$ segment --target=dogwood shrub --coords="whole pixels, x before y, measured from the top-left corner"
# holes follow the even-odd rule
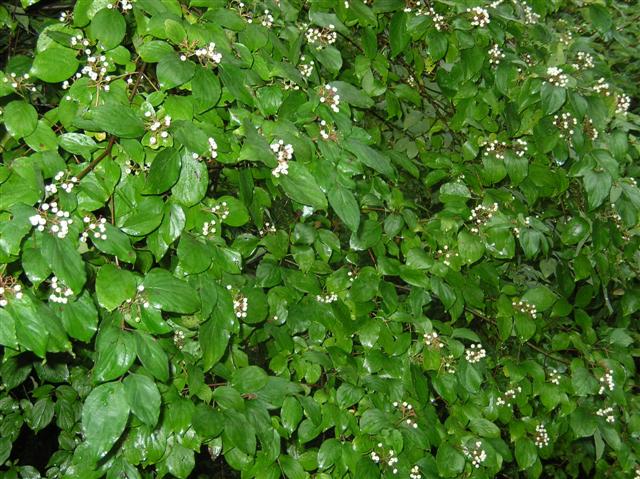
[[[0,352],[0,462],[4,478],[135,478],[170,477],[345,478],[640,477],[640,403],[637,377],[640,252],[638,107],[639,9],[635,3],[612,0],[439,0],[277,0],[234,2],[215,0],[79,0],[73,4],[24,0],[0,5],[3,68],[0,74]]]

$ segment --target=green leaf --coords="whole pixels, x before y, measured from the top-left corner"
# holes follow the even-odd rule
[[[206,164],[195,159],[192,156],[188,151],[184,150],[182,155],[180,176],[177,182],[172,189],[173,200],[184,206],[192,206],[198,203],[205,197],[209,183],[209,179]]]
[[[130,374],[123,381],[126,398],[130,409],[133,414],[144,423],[153,427],[157,424],[160,413],[161,398],[159,390],[153,380],[146,376],[139,374]]]
[[[378,409],[369,409],[363,413],[360,419],[360,427],[363,432],[369,434],[376,434],[380,432],[383,428],[388,427],[390,423],[389,420],[384,412]]]
[[[384,175],[390,177],[395,177],[395,172],[388,157],[376,150],[356,140],[348,140],[343,143],[345,148],[356,156],[358,160],[367,166]]]
[[[107,454],[123,432],[127,423],[130,409],[125,396],[124,385],[119,382],[113,382],[100,385],[92,390],[85,401],[82,410],[82,429],[84,433],[88,451],[92,458],[96,461],[103,458]]]
[[[303,415],[303,410],[298,400],[294,397],[287,397],[284,401],[281,410],[280,415],[283,427],[291,434],[295,430],[302,419]]]
[[[96,345],[97,354],[93,371],[93,376],[96,382],[106,382],[118,378],[128,371],[135,359],[135,353],[136,349],[134,339],[131,333],[112,327],[101,332],[98,337]]]
[[[49,234],[44,234],[42,241],[42,252],[43,256],[47,261],[49,266],[56,276],[64,282],[76,295],[80,293],[86,281],[86,275],[84,262],[80,254],[68,239],[60,239]]]
[[[82,155],[86,158],[90,157],[90,155],[97,147],[96,142],[89,136],[79,133],[64,133],[58,137],[58,142],[59,146],[70,153]]]
[[[138,358],[146,370],[150,372],[155,378],[163,382],[167,381],[169,377],[169,364],[167,355],[158,342],[153,337],[146,333],[138,331],[134,334],[136,345],[136,353]]]
[[[205,271],[210,267],[212,260],[212,255],[209,246],[204,243],[200,240],[193,236],[185,233],[181,237],[177,249],[177,255],[179,259],[181,268],[187,273],[192,274],[200,273]]]
[[[351,191],[338,185],[329,190],[328,197],[329,203],[334,210],[349,229],[354,232],[358,230],[360,222],[360,209],[357,200]]]
[[[200,307],[200,302],[196,291],[187,283],[174,277],[169,271],[159,268],[155,268],[148,272],[143,283],[149,302],[154,306],[165,311],[186,314],[196,312]]]
[[[219,74],[223,84],[228,91],[238,100],[248,106],[254,106],[254,99],[246,85],[244,80],[246,76],[241,69],[232,65],[226,65],[223,67],[219,67]]]
[[[17,139],[30,135],[36,128],[38,121],[38,114],[34,107],[30,104],[24,101],[17,100],[9,103],[5,106],[3,115],[5,127],[10,135]]]
[[[171,188],[177,181],[179,177],[181,169],[181,157],[180,152],[172,148],[166,148],[159,153],[154,159],[147,176],[144,193],[157,195],[165,192]]]
[[[496,438],[500,437],[500,429],[492,422],[486,419],[482,418],[475,418],[470,421],[470,430],[482,437],[492,438]]]
[[[295,201],[304,205],[309,205],[316,209],[327,209],[327,200],[324,194],[318,185],[315,179],[305,166],[297,162],[289,162],[289,173],[280,177],[280,182],[287,196]]]
[[[453,447],[447,443],[442,443],[438,448],[436,455],[436,461],[438,472],[441,477],[458,477],[464,468],[465,462],[464,456]]]
[[[484,245],[478,236],[470,233],[462,229],[458,235],[458,249],[460,257],[465,263],[469,264],[474,263],[483,257],[485,249]]]
[[[544,82],[541,88],[541,95],[543,111],[545,114],[549,115],[554,113],[561,108],[566,100],[566,89],[564,88],[555,86],[548,82]]]
[[[535,305],[538,311],[545,311],[551,308],[558,298],[547,286],[538,286],[533,288],[528,289],[522,298],[531,304]]]
[[[127,234],[133,236],[144,236],[155,230],[161,224],[164,214],[164,204],[161,198],[157,197],[143,197],[137,205],[135,209],[133,209],[125,216],[118,218],[118,223],[122,231]]]
[[[197,66],[195,72],[194,76],[191,82],[193,97],[196,102],[196,107],[199,111],[203,111],[213,107],[218,103],[221,93],[221,89],[220,82],[215,74],[201,66]]]
[[[156,69],[156,75],[158,79],[160,88],[163,90],[168,90],[182,85],[188,82],[193,78],[195,71],[195,64],[189,60],[185,61],[181,61],[175,54],[170,54],[163,57],[158,63]]]
[[[340,81],[333,81],[329,84],[338,90],[337,93],[340,97],[340,101],[343,101],[351,105],[361,108],[370,108],[374,105],[374,101],[366,94],[361,90],[346,82]]]
[[[198,434],[200,436],[205,439],[211,439],[220,435],[224,428],[224,420],[223,415],[211,407],[201,403],[196,408],[192,417],[192,421],[193,427]]]
[[[131,244],[129,237],[119,229],[109,223],[104,223],[107,239],[96,238],[92,238],[92,241],[96,248],[104,253],[110,254],[115,256],[121,261],[132,264],[136,259],[136,254]]]
[[[592,436],[596,432],[597,424],[596,416],[593,411],[585,407],[578,407],[572,414],[571,412],[570,421],[571,427],[577,438]]]
[[[323,470],[327,469],[333,465],[341,458],[342,454],[342,448],[340,442],[336,439],[331,438],[323,442],[318,451],[318,455],[317,460],[319,469]]]
[[[410,37],[407,31],[407,15],[403,12],[396,12],[391,20],[389,33],[390,39],[392,57],[394,57],[405,50],[410,41]]]
[[[38,356],[44,358],[47,348],[49,333],[45,324],[46,318],[39,314],[35,304],[31,301],[23,300],[21,301],[12,301],[6,306],[6,310],[14,321],[15,325],[15,334],[18,342],[21,347],[34,353]]]
[[[536,447],[532,440],[528,438],[521,438],[516,440],[515,451],[515,455],[517,463],[521,470],[527,469],[534,465],[538,457]]]
[[[612,183],[612,177],[605,171],[588,171],[584,173],[583,180],[584,186],[587,194],[589,210],[592,210],[600,206],[609,195]]]
[[[263,369],[257,366],[249,366],[244,368],[238,369],[233,373],[231,380],[231,385],[241,393],[255,393],[264,387],[267,383],[268,376]]]
[[[98,313],[93,301],[86,290],[77,300],[65,305],[62,309],[62,313],[61,317],[64,328],[70,336],[81,341],[86,342],[90,341],[97,329],[98,319]]]
[[[73,49],[56,46],[37,53],[34,59],[30,74],[45,82],[52,83],[57,83],[66,80],[76,73],[80,64],[76,57],[77,52]]]
[[[203,355],[203,370],[208,371],[221,359],[227,348],[230,336],[228,321],[224,317],[218,310],[215,309],[209,320],[202,324],[200,328],[199,340]]]
[[[134,274],[128,271],[120,269],[111,264],[106,264],[99,269],[96,279],[96,292],[99,304],[108,310],[111,311],[118,307],[128,299],[133,299],[136,293],[136,278]]]
[[[165,460],[168,471],[174,476],[179,479],[187,479],[195,466],[194,452],[178,443],[170,447],[168,455]]]
[[[126,105],[113,102],[108,102],[100,106],[80,111],[80,115],[74,119],[74,125],[80,128],[93,131],[103,131],[121,138],[137,138],[142,136],[145,132],[144,123],[142,119],[136,112]]]
[[[126,23],[124,18],[120,12],[114,8],[103,8],[96,13],[91,22],[89,29],[90,34],[99,42],[104,50],[109,50],[119,45],[123,39],[126,32]]]

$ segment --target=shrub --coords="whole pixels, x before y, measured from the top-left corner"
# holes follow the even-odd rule
[[[273,0],[254,4],[211,0],[79,0],[68,13],[56,2],[0,6],[5,63],[0,80],[3,135],[0,171],[0,378],[0,460],[9,478],[276,477],[300,478],[453,477],[638,477],[640,422],[636,369],[640,288],[638,156],[636,103],[638,63],[638,6],[620,1],[513,1]]]

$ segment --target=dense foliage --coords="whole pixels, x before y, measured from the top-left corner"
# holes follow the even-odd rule
[[[438,0],[270,0],[244,3],[215,0],[79,0],[66,12],[58,2],[25,1],[0,7],[3,66],[0,76],[0,345],[0,466],[6,478],[288,477],[343,478],[640,477],[640,403],[636,365],[640,303],[640,189],[638,98],[640,10],[635,1],[599,0]]]

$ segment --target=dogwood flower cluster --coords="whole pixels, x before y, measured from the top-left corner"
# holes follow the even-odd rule
[[[263,227],[259,232],[259,236],[263,237],[270,233],[275,233],[276,231],[276,227],[269,222],[265,222]]]
[[[549,373],[549,380],[552,384],[557,385],[559,385],[561,377],[557,369],[553,368],[552,368]]]
[[[498,44],[493,44],[493,45],[489,51],[489,63],[493,65],[496,65],[500,64],[501,60],[506,56],[504,52],[502,52]]]
[[[499,406],[503,406],[510,407],[513,400],[514,400],[518,393],[522,392],[522,389],[519,385],[517,388],[513,388],[509,389],[501,396],[497,398],[496,403]]]
[[[465,350],[465,357],[468,362],[472,364],[480,362],[484,358],[486,357],[486,351],[481,344],[472,344],[469,348]]]
[[[560,130],[559,133],[560,137],[563,138],[571,137],[574,133],[574,129],[577,124],[577,119],[567,112],[560,115],[554,115],[554,119],[553,124]]]
[[[335,113],[339,112],[340,97],[337,93],[337,88],[326,84],[320,91],[320,102],[329,106]]]
[[[614,383],[613,373],[611,370],[607,369],[604,374],[599,380],[600,383],[599,394],[604,394],[608,390],[613,391],[615,387],[615,381]]]
[[[472,466],[478,469],[487,458],[486,451],[482,447],[482,442],[477,440],[471,449],[464,445],[462,447],[463,454],[472,461]]]
[[[8,298],[12,296],[16,299],[20,300],[23,297],[22,286],[16,282],[16,280],[11,276],[7,276],[5,277],[0,274],[0,307],[4,308],[8,303]]]
[[[216,45],[214,42],[210,42],[207,46],[195,49],[193,53],[201,64],[207,66],[215,67],[221,62],[222,58],[222,54],[216,50]],[[183,53],[179,58],[183,61],[187,61],[187,55]]]
[[[39,212],[29,218],[30,223],[39,231],[44,231],[46,226],[49,225],[49,232],[61,239],[63,239],[67,236],[69,229],[69,225],[73,224],[73,219],[70,218],[70,213],[58,208],[57,202],[53,202],[49,203],[45,202],[40,205]]]
[[[536,433],[534,437],[534,443],[538,448],[542,448],[548,446],[550,441],[548,433],[545,426],[542,424],[536,426]]]
[[[210,209],[211,213],[215,214],[222,220],[224,220],[229,216],[230,212],[228,205],[226,201],[224,201],[214,206]]]
[[[399,409],[402,415],[402,421],[408,426],[414,429],[418,429],[418,425],[415,419],[416,414],[412,405],[405,401],[401,403],[395,401],[392,403],[394,408]]]
[[[141,172],[145,172],[150,169],[149,165],[143,162],[142,166],[131,160],[127,160],[125,163],[125,174],[132,174],[135,176],[139,175]]]
[[[594,68],[595,65],[593,56],[587,52],[579,51],[576,55],[576,59],[572,66],[577,70],[585,70],[589,69]]]
[[[405,0],[405,6],[403,10],[406,13],[415,13],[418,17],[426,14],[423,6],[419,0]]]
[[[416,465],[412,467],[412,468],[409,475],[410,479],[422,479],[422,474],[421,474],[418,466]]]
[[[322,139],[326,141],[337,141],[338,135],[336,131],[333,126],[328,124],[325,120],[320,120],[320,129],[319,133]]]
[[[520,158],[524,157],[528,150],[528,146],[527,141],[521,138],[519,138],[514,140],[512,147],[514,154],[519,158]]]
[[[203,223],[202,230],[202,235],[204,236],[208,236],[216,233],[216,221],[214,220],[210,220],[212,221],[207,221]]]
[[[525,227],[529,227],[530,225],[530,216],[529,218],[528,216],[524,218],[524,225]],[[514,233],[516,237],[516,238],[520,238],[520,228],[516,227],[514,227]]]
[[[523,6],[524,18],[525,24],[529,24],[530,25],[538,23],[540,19],[540,15],[534,12],[532,8],[528,5],[524,4]]]
[[[454,356],[452,354],[448,354],[448,355],[442,358],[441,366],[445,371],[446,372],[450,374],[455,374],[456,370],[456,365]]]
[[[61,281],[56,276],[52,276],[50,282],[50,286],[51,292],[49,296],[49,300],[55,303],[63,304],[67,304],[70,297],[73,296],[73,291],[69,288]]]
[[[493,140],[485,143],[480,146],[485,146],[484,156],[488,156],[493,155],[498,159],[505,159],[505,152],[507,148],[507,143],[503,141]]]
[[[450,251],[448,245],[444,245],[443,249],[438,249],[437,252],[437,259],[444,258],[442,263],[446,266],[450,266],[451,264],[451,259],[460,255],[456,252]]]
[[[84,76],[88,77],[94,84],[98,90],[101,89],[105,91],[109,91],[112,78],[108,73],[108,69],[110,65],[105,55],[97,55],[88,48],[83,51],[87,56],[86,62],[82,69],[74,75],[72,82]],[[66,79],[61,86],[64,90],[68,89],[72,84]]]
[[[607,97],[611,96],[611,92],[609,83],[605,81],[606,80],[602,77],[598,79],[596,83],[592,88],[595,93],[605,95],[603,96]]]
[[[472,15],[471,25],[479,27],[483,27],[487,26],[490,22],[490,18],[489,14],[487,10],[481,7],[474,7],[472,8],[467,8],[466,12]]]
[[[124,13],[125,13],[133,9],[133,1],[135,0],[118,0],[113,3],[108,4],[107,7],[109,9],[118,8]]]
[[[606,422],[609,423],[615,423],[614,409],[611,407],[607,407],[605,408],[601,408],[596,411],[596,415],[600,417],[604,417]]]
[[[338,300],[338,295],[334,293],[329,293],[331,294],[320,295],[316,295],[316,301],[321,302],[319,303],[329,304],[334,302]]]
[[[88,216],[83,217],[83,222],[87,228],[82,233],[80,237],[80,241],[86,242],[88,238],[96,239],[107,240],[106,227],[106,219],[102,218],[99,220],[94,221]]]
[[[84,38],[82,34],[77,34],[73,36],[72,36],[70,40],[70,43],[72,47],[79,46],[88,47],[90,44],[89,40]]]
[[[237,293],[233,300],[233,304],[235,315],[238,319],[246,318],[248,309],[248,298],[240,293]]]
[[[313,72],[314,68],[314,61],[310,59],[307,63],[307,58],[303,55],[300,59],[301,62],[299,66],[299,70],[302,76],[306,77],[304,78],[309,78]]]
[[[433,21],[434,27],[438,32],[443,31],[447,29],[448,25],[444,16],[436,12],[434,8],[430,6],[427,11],[427,14],[431,19]]]
[[[372,461],[377,464],[386,464],[391,470],[392,474],[397,474],[398,472],[396,465],[398,463],[398,459],[393,449],[390,449],[387,454],[385,454],[382,443],[378,443],[377,446],[381,451],[379,453],[374,450],[370,454]]]
[[[288,169],[289,165],[288,163],[293,157],[294,150],[291,144],[285,144],[284,140],[280,139],[270,145],[271,150],[275,153],[278,163],[276,167],[272,171],[272,175],[277,178],[283,175],[288,175]]]
[[[593,141],[594,141],[599,137],[599,133],[595,126],[590,118],[585,118],[584,122],[583,123],[583,129],[586,136],[588,137]]]
[[[518,312],[528,315],[533,319],[535,319],[537,315],[537,307],[526,300],[521,300],[517,301],[513,300],[512,303],[513,308]]]
[[[66,181],[62,181],[65,176],[65,172],[59,171],[54,177],[54,181],[59,182],[59,185],[62,190],[68,193],[70,193],[78,182],[78,178],[74,176]],[[45,193],[48,195],[52,195],[57,193],[57,186],[54,182],[50,184],[45,186]]]
[[[154,145],[158,143],[158,139],[166,139],[169,135],[168,129],[171,125],[172,118],[168,115],[166,115],[160,119],[151,111],[147,111],[143,114],[147,120],[146,126],[147,130],[151,132],[151,136],[149,138],[149,144]]]
[[[182,330],[178,330],[174,332],[173,341],[175,346],[180,350],[184,349],[185,341],[185,335],[183,331]]]
[[[568,84],[569,79],[567,75],[563,71],[561,68],[555,67],[547,67],[547,78],[546,82],[552,85],[565,88]]]
[[[147,309],[150,307],[150,303],[146,297],[144,292],[145,288],[143,284],[139,284],[136,289],[136,295],[132,298],[128,298],[119,308],[121,312],[131,314],[132,310],[136,310],[135,311],[133,318],[136,323],[140,323],[141,319],[141,308]]]
[[[631,102],[631,98],[627,95],[625,94],[621,94],[617,97],[616,112],[616,113],[621,114],[627,114],[628,111],[630,107]]]
[[[335,43],[337,39],[337,33],[333,24],[329,24],[327,28],[311,28],[307,30],[305,35],[308,43],[313,45],[320,49]]]
[[[3,83],[10,83],[11,87],[17,90],[27,90],[33,92],[37,91],[35,85],[28,81],[30,78],[30,74],[26,73],[22,75],[18,75],[14,72],[10,72],[9,77],[4,76]]]
[[[208,139],[209,150],[211,158],[212,159],[216,159],[218,155],[217,151],[218,147],[217,143],[214,138],[210,137]]]
[[[439,338],[439,336],[436,331],[429,333],[424,333],[423,335],[423,339],[426,346],[429,347],[436,349],[440,349],[444,346],[443,345]]]
[[[498,204],[494,202],[492,206],[478,205],[472,210],[468,220],[474,222],[475,226],[471,228],[471,232],[476,234],[479,232],[479,228],[483,226],[492,219],[494,214],[498,211]]]

